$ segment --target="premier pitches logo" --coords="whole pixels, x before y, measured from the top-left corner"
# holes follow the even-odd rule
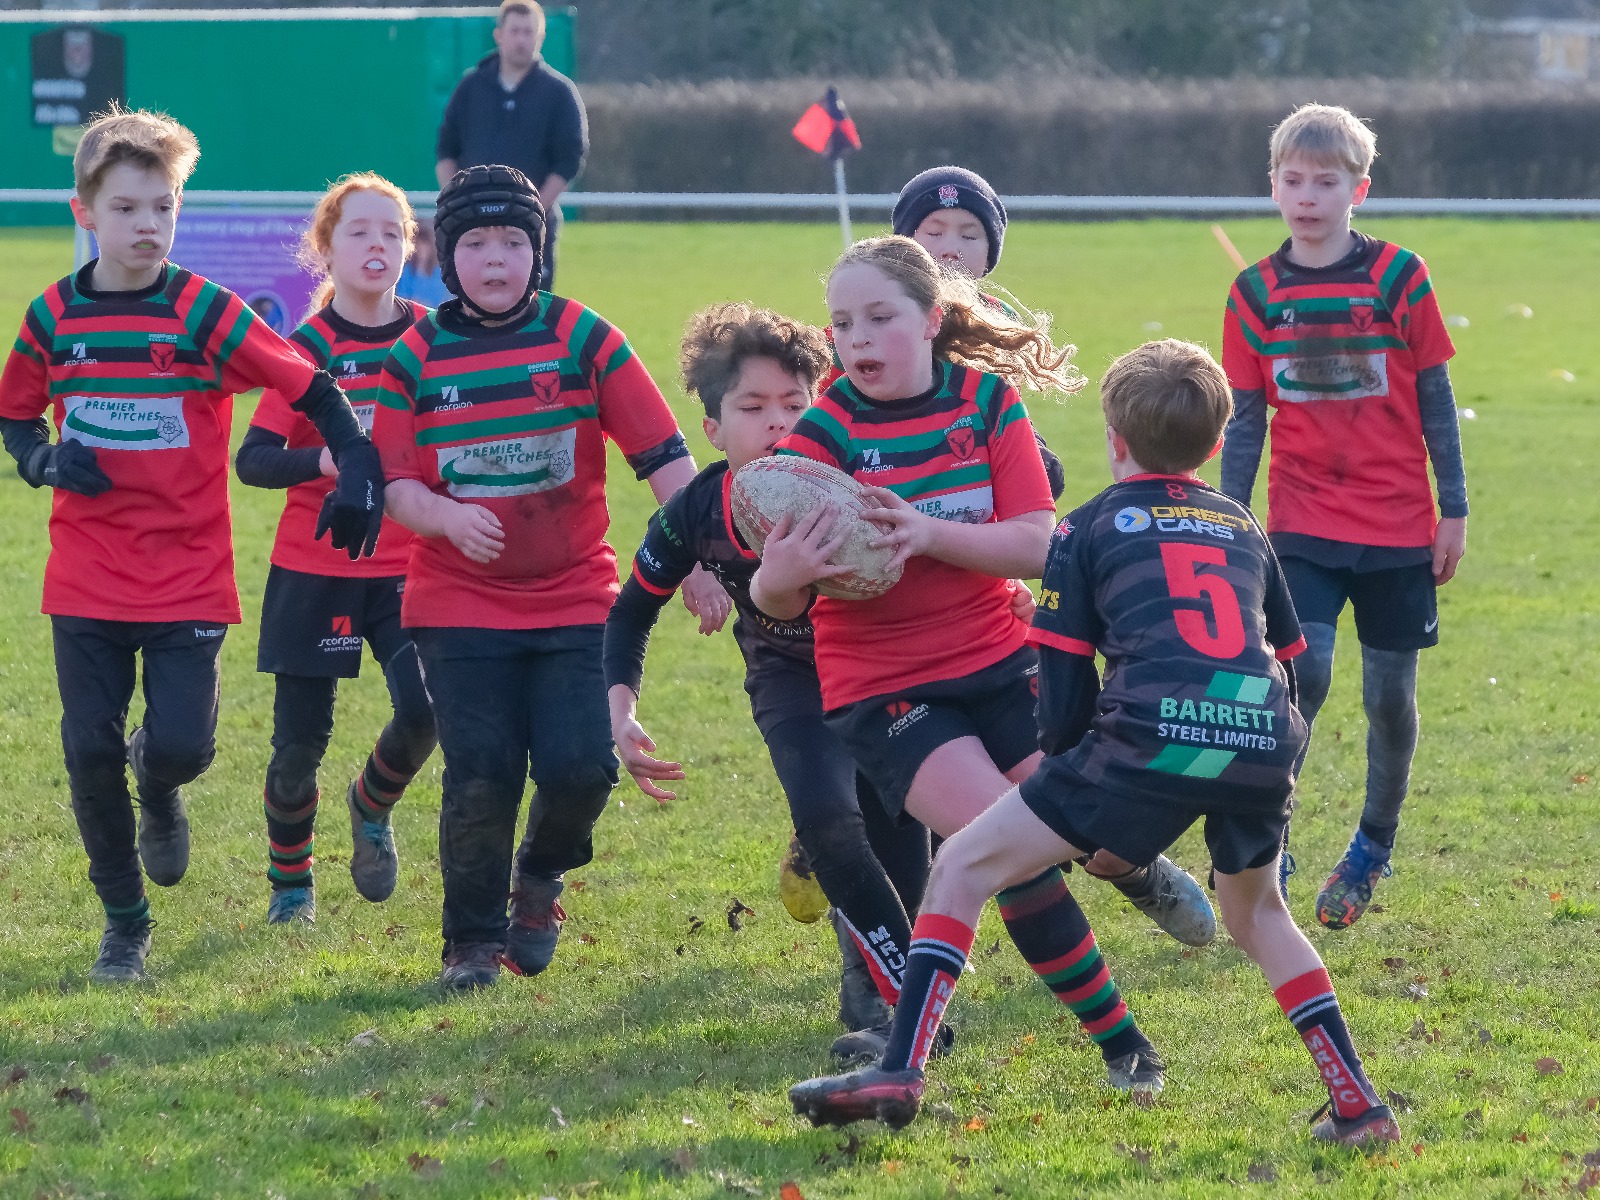
[[[550,490],[570,482],[574,474],[576,429],[570,428],[553,433],[530,435],[441,448],[437,451],[438,471],[451,496],[458,498],[525,495]]]
[[[132,400],[80,396],[64,396],[62,430],[89,447],[135,451],[186,448],[190,443],[181,397],[155,397]]]

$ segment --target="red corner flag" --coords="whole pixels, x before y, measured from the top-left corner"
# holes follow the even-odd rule
[[[859,150],[861,146],[859,135],[834,87],[829,87],[822,101],[809,107],[792,130],[793,136],[803,145],[814,152],[837,160],[850,150]]]

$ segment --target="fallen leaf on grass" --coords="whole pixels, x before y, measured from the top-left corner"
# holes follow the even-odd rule
[[[434,1111],[440,1110],[448,1106],[450,1102],[450,1097],[441,1093],[432,1094],[422,1102],[424,1107]]]
[[[387,926],[384,930],[384,934],[392,940],[397,939],[400,934],[406,930],[407,926],[398,923],[394,923]]]
[[[779,1194],[780,1200],[804,1200],[804,1196],[797,1184],[791,1181],[785,1182],[781,1185]]]
[[[1522,1144],[1526,1144],[1528,1140],[1528,1135],[1524,1130],[1513,1135],[1511,1140],[1515,1143]]]
[[[1479,1026],[1476,1031],[1477,1037],[1481,1045],[1487,1045],[1493,1042],[1493,1036],[1490,1031],[1486,1028]]]
[[[1586,1195],[1589,1190],[1600,1186],[1600,1169],[1589,1169],[1582,1173],[1573,1186],[1574,1192],[1581,1196]]]
[[[554,1163],[558,1158],[558,1151],[553,1148],[545,1150],[545,1155],[548,1161]]]
[[[29,1077],[29,1070],[23,1065],[14,1065],[8,1070],[5,1081],[5,1087],[8,1088],[17,1084]]]
[[[596,944],[598,939],[593,935],[588,933],[584,933],[579,936],[579,944],[590,945]]]
[[[1542,1057],[1536,1061],[1535,1066],[1538,1073],[1545,1076],[1564,1073],[1564,1066],[1559,1060],[1552,1057]]]
[[[727,912],[727,920],[730,930],[737,932],[743,928],[741,917],[745,915],[752,916],[756,915],[755,910],[744,904],[739,898],[735,897]]]
[[[1382,961],[1384,966],[1391,971],[1399,971],[1404,969],[1407,964],[1407,960],[1402,957],[1385,957]]]
[[[1130,1147],[1118,1141],[1114,1148],[1142,1165],[1148,1165],[1152,1156],[1152,1151],[1146,1148],[1138,1147]]]
[[[883,1163],[883,1169],[885,1173],[893,1175],[898,1173],[902,1165],[901,1161],[897,1160],[888,1160]]]
[[[1276,1170],[1270,1163],[1255,1163],[1250,1165],[1247,1171],[1247,1180],[1252,1183],[1268,1183],[1277,1181],[1278,1177]]]
[[[970,1156],[957,1154],[958,1155],[952,1155],[950,1161],[952,1165],[964,1169],[970,1167],[973,1160]]]
[[[33,1122],[26,1112],[18,1107],[12,1107],[9,1112],[16,1133],[26,1136],[33,1131]]]
[[[963,1129],[969,1132],[982,1132],[986,1127],[986,1121],[981,1117],[976,1116],[964,1123]]]
[[[414,1151],[407,1158],[407,1162],[413,1172],[418,1174],[425,1178],[436,1178],[442,1173],[442,1161],[429,1155],[421,1154]]]
[[[1414,1143],[1411,1148],[1414,1156],[1421,1156],[1424,1151],[1424,1145],[1421,1143]]]
[[[696,1157],[692,1150],[686,1147],[681,1147],[668,1159],[664,1161],[663,1166],[670,1173],[674,1174],[687,1175],[695,1170],[697,1163]]]
[[[450,1017],[444,1017],[437,1022],[434,1027],[436,1031],[446,1031],[454,1028],[455,1023]]]
[[[1414,982],[1407,986],[1407,994],[1410,999],[1414,1000],[1419,1000],[1429,997],[1428,989],[1422,983]]]
[[[492,1176],[499,1176],[504,1174],[506,1167],[506,1159],[502,1156],[490,1162],[486,1167],[486,1173]]]
[[[63,1086],[54,1093],[54,1098],[58,1104],[66,1102],[81,1105],[88,1102],[89,1096],[85,1090],[74,1086]]]

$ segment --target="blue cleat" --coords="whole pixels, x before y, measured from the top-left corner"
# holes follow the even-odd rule
[[[305,886],[274,889],[270,898],[267,920],[268,925],[288,924],[297,921],[314,925],[316,914],[314,886]]]
[[[1391,850],[1374,842],[1358,829],[1345,853],[1323,886],[1317,898],[1316,917],[1321,924],[1333,930],[1351,927],[1366,911],[1371,902],[1373,889],[1378,881],[1393,874],[1390,862]]]

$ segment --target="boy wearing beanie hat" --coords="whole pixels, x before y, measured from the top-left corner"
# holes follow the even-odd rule
[[[518,974],[535,974],[550,963],[565,914],[558,902],[564,873],[592,860],[592,831],[618,778],[601,657],[603,624],[617,589],[616,556],[606,543],[605,440],[613,440],[662,503],[696,475],[693,460],[662,394],[619,330],[579,303],[538,290],[544,213],[530,182],[514,168],[480,165],[457,173],[439,194],[435,227],[444,281],[455,297],[404,333],[383,365],[373,437],[393,479],[389,514],[416,533],[401,610],[423,668],[446,768],[440,826],[445,988],[456,991],[493,985],[503,966]],[[514,856],[517,815],[529,776],[536,785],[523,846]]]
[[[984,277],[996,267],[1002,252],[1007,216],[1003,203],[988,182],[974,172],[956,166],[940,166],[919,173],[903,187],[892,213],[893,233],[918,241],[943,265],[959,269],[974,278]]]

